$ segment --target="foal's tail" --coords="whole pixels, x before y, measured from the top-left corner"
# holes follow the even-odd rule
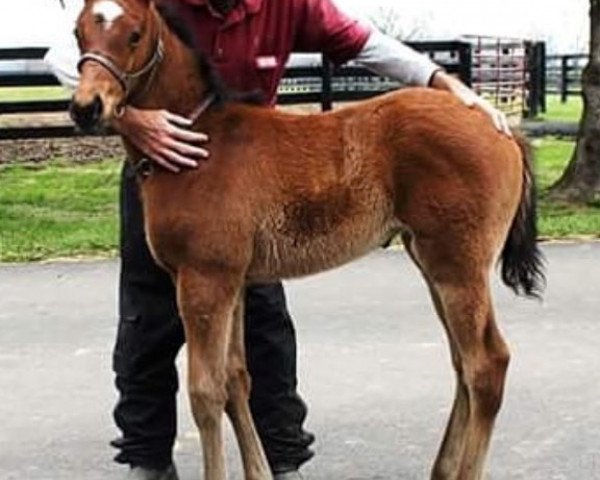
[[[502,262],[501,273],[503,282],[517,294],[523,294],[527,296],[539,298],[545,286],[544,263],[543,255],[537,244],[536,184],[533,169],[533,156],[531,148],[526,139],[519,135],[514,135],[522,153],[523,163],[523,187],[520,202],[501,255]]]

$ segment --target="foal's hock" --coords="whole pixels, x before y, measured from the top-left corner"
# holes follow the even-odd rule
[[[365,254],[398,233],[428,285],[436,309],[446,331],[457,376],[456,395],[448,426],[431,474],[434,479],[472,480],[481,478],[495,417],[500,407],[509,354],[495,321],[490,288],[490,273],[496,261],[501,260],[503,281],[517,292],[538,295],[543,279],[540,253],[536,245],[535,198],[531,161],[523,142],[499,134],[482,112],[464,106],[450,94],[424,89],[408,89],[322,115],[298,116],[228,100],[207,60],[193,46],[172,16],[145,0],[114,0],[107,19],[95,0],[88,0],[78,20],[77,33],[82,51],[80,84],[73,98],[73,113],[80,126],[90,128],[109,122],[127,106],[165,109],[188,116],[202,104],[210,104],[197,119],[193,128],[209,134],[211,158],[198,168],[177,175],[156,169],[140,182],[148,241],[157,262],[172,275],[188,344],[189,392],[194,417],[201,434],[206,480],[222,480],[226,477],[221,422],[226,411],[238,437],[246,479],[261,480],[272,478],[248,408],[249,383],[243,344],[243,287],[248,283],[304,275],[331,268]],[[144,156],[125,138],[130,161],[137,165]]]

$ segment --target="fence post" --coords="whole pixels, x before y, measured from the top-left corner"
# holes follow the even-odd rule
[[[561,103],[566,103],[568,95],[568,56],[565,55],[561,57],[561,86],[560,84],[561,92]]]
[[[532,118],[536,117],[538,113],[539,83],[539,72],[537,55],[537,50],[534,42],[526,41],[524,44],[525,49],[524,82],[525,80],[524,88],[526,89],[527,95],[523,113],[525,118]]]
[[[464,42],[460,42],[458,46],[459,64],[459,76],[462,82],[466,85],[470,87],[472,86],[472,44]]]
[[[546,97],[547,85],[547,64],[546,55],[547,55],[545,42],[537,42],[536,45],[537,55],[540,75],[540,108],[543,113],[546,113],[547,109]]]
[[[321,101],[321,105],[322,111],[327,111],[332,110],[332,106],[333,102],[332,97],[332,83],[333,65],[325,55],[322,55],[322,80]]]
[[[525,42],[527,79],[528,93],[526,109],[527,118],[533,118],[537,116],[540,110],[545,111],[545,44],[542,42]]]

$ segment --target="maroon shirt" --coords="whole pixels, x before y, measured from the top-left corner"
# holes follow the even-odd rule
[[[170,0],[175,3],[196,34],[198,43],[216,67],[229,88],[241,91],[261,90],[270,104],[275,104],[277,88],[285,69],[285,65],[291,52],[323,52],[336,63],[342,63],[357,56],[367,41],[371,31],[366,27],[342,13],[330,0],[242,0],[225,18],[221,17],[211,8],[206,0]]]

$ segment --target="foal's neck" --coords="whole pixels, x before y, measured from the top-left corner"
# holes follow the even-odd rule
[[[168,28],[157,13],[157,26],[159,23],[164,50],[163,58],[154,75],[146,93],[137,101],[135,106],[139,108],[165,109],[180,115],[189,115],[203,100],[207,94],[207,85],[198,66],[195,53],[189,48],[172,32]]]

